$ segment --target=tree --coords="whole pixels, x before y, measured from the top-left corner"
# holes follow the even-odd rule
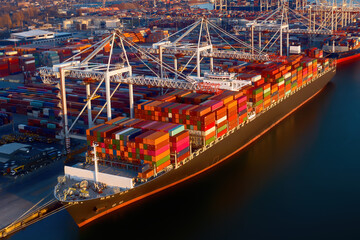
[[[1,16],[1,20],[0,22],[3,28],[4,27],[11,28],[12,24],[12,21],[9,14],[7,13],[8,14],[4,14]]]
[[[12,21],[14,26],[16,27],[23,26],[24,16],[24,14],[20,11],[16,12],[15,12],[12,17]]]

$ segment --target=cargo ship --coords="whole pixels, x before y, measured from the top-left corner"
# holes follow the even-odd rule
[[[330,37],[324,40],[322,48],[323,52],[324,50],[324,55],[330,58],[336,59],[338,64],[345,63],[349,63],[354,61],[360,58],[360,38],[355,36],[349,37],[350,36],[344,37],[338,37],[334,36],[336,37]]]
[[[114,211],[185,181],[210,169],[242,150],[318,94],[336,74],[336,62],[330,59],[315,59],[299,56],[289,56],[286,63],[253,63],[246,66],[234,67],[228,71],[237,73],[237,79],[242,83],[238,91],[226,90],[216,95],[177,90],[154,99],[145,101],[137,105],[134,119],[119,117],[87,130],[87,138],[89,148],[87,162],[65,167],[65,176],[60,176],[54,190],[55,197],[65,206],[77,225],[81,227]],[[224,78],[231,82],[232,74],[227,78],[214,77],[214,74],[209,74],[217,81]]]

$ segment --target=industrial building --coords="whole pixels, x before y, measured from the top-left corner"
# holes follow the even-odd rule
[[[80,17],[68,19],[63,21],[63,29],[67,30],[72,29],[82,30],[93,29],[112,29],[120,27],[122,25],[119,19],[117,18],[104,17],[100,17],[96,16],[97,17]]]
[[[16,46],[26,45],[31,44],[45,44],[64,41],[72,37],[72,33],[60,32],[56,32],[46,31],[38,29],[34,29],[34,30],[16,33],[12,33],[9,39],[0,40],[0,45],[5,46],[11,45]]]
[[[15,169],[20,168],[25,171],[30,169],[35,166],[35,167],[49,160],[52,160],[59,157],[59,153],[55,148],[40,149],[34,148],[30,145],[19,143],[11,143],[0,146],[0,172],[5,173],[9,173]]]

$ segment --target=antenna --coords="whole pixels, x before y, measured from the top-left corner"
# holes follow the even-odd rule
[[[94,182],[97,183],[98,183],[98,161],[96,153],[96,148],[98,145],[97,143],[93,142],[93,146],[94,158],[93,157],[94,161]]]

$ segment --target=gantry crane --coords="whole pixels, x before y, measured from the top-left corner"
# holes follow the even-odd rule
[[[90,128],[106,106],[106,112],[108,121],[112,118],[111,99],[121,84],[127,84],[129,88],[130,118],[134,117],[133,85],[142,85],[155,87],[194,90],[203,90],[204,86],[213,85],[206,90],[216,92],[220,88],[238,90],[249,83],[245,81],[235,79],[234,74],[222,73],[219,76],[208,73],[201,77],[200,64],[200,57],[244,59],[251,60],[255,59],[265,61],[270,59],[268,55],[264,54],[259,54],[259,50],[253,50],[249,52],[230,51],[229,52],[214,50],[210,38],[208,30],[210,24],[219,31],[224,34],[224,30],[204,19],[200,19],[188,28],[185,33],[172,43],[168,41],[158,43],[159,48],[154,52],[161,55],[162,51],[168,53],[174,53],[193,54],[197,55],[197,76],[187,75],[163,62],[162,56],[158,58],[151,54],[155,51],[140,47],[124,37],[122,31],[118,29],[114,30],[108,37],[75,55],[64,62],[50,67],[44,67],[40,69],[40,73],[44,82],[47,83],[57,84],[60,89],[61,105],[63,121],[65,145],[68,152],[70,148],[70,137],[77,138],[85,138],[70,134],[72,129],[83,112],[87,109]],[[69,126],[65,85],[65,78],[75,78],[83,81],[86,87],[87,100],[84,106],[73,123]],[[157,63],[162,71],[160,76],[149,67],[155,76],[134,75],[127,55],[125,46],[133,49],[143,56]],[[200,44],[201,32],[197,46],[181,44],[182,39],[199,25],[201,30],[207,29],[206,37],[209,44]],[[91,107],[91,101],[97,97],[97,91],[104,82],[105,84],[106,102],[95,118],[92,120]],[[103,63],[92,62],[91,60],[109,43],[111,47],[107,64]],[[116,45],[122,50],[124,58],[123,64],[111,64],[111,58]],[[84,60],[80,61],[75,60],[78,55],[93,50]],[[164,76],[163,71],[171,72],[175,78],[169,78]],[[95,83],[98,85],[92,93],[90,90],[90,84]],[[111,93],[110,82],[117,83],[115,88]],[[213,79],[215,84],[211,85]],[[138,61],[142,61],[140,57]]]
[[[342,35],[343,33],[336,31],[338,21],[334,21],[335,17],[331,17],[332,21],[328,21],[328,16],[320,23],[313,13],[313,8],[310,4],[301,10],[308,9],[310,14],[306,15],[303,15],[304,11],[295,10],[290,8],[287,1],[281,0],[280,6],[276,9],[267,13],[248,23],[246,27],[237,26],[233,27],[236,34],[242,31],[250,31],[252,49],[254,46],[254,41],[255,31],[258,35],[259,44],[258,48],[261,49],[261,53],[265,51],[279,40],[279,50],[281,57],[283,54],[283,35],[286,34],[286,42],[287,54],[289,54],[289,35],[292,34],[324,35]],[[269,32],[274,33],[269,42],[264,46],[261,45],[262,32]],[[290,28],[290,19],[296,19],[298,23],[297,28]],[[334,10],[331,14],[334,15]]]

